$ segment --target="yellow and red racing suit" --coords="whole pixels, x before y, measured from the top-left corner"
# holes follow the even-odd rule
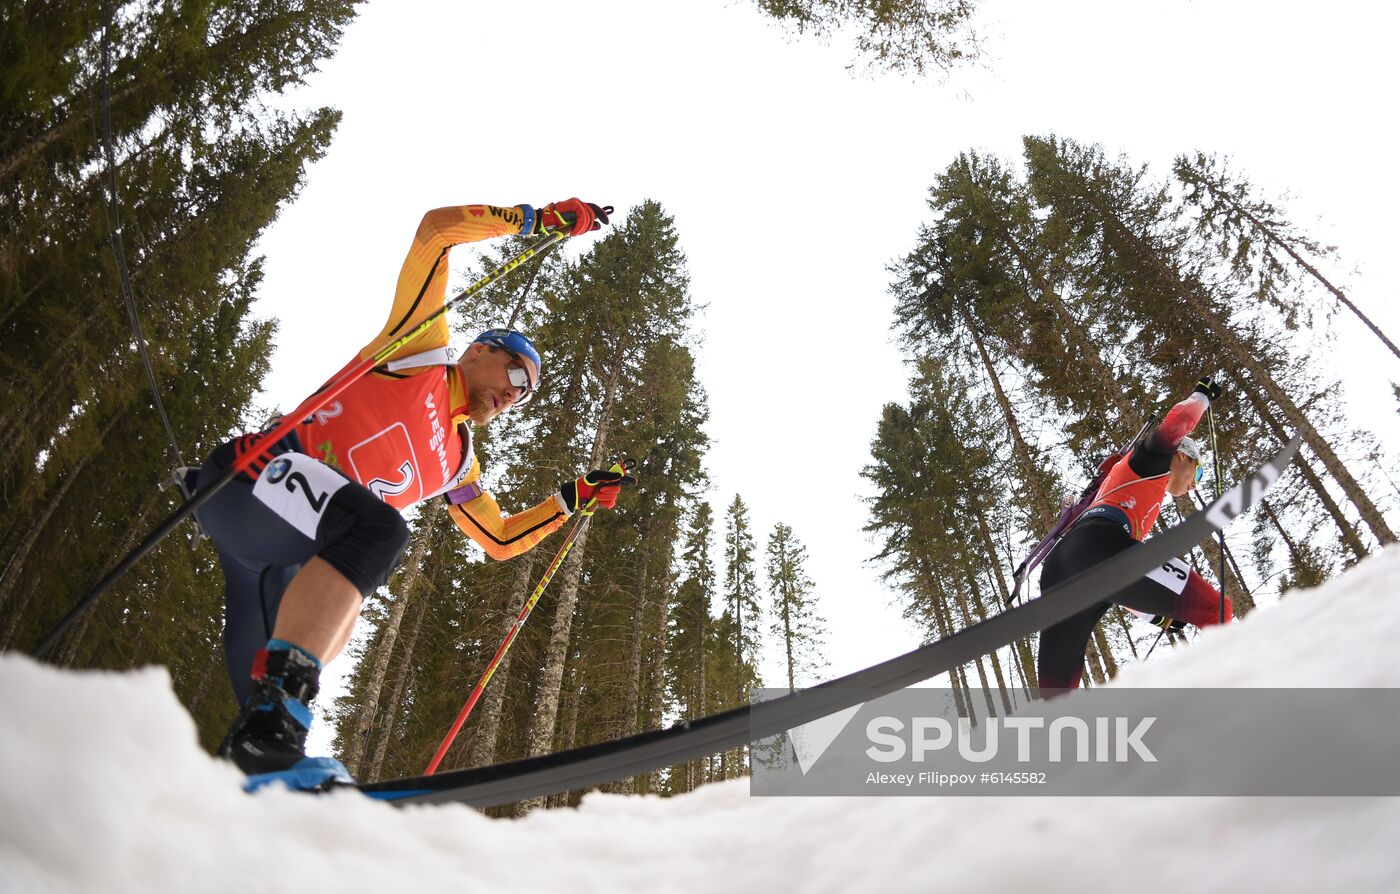
[[[425,499],[456,491],[450,512],[457,525],[495,559],[505,559],[528,550],[559,527],[568,515],[554,496],[520,513],[504,517],[495,499],[478,485],[481,471],[472,451],[467,389],[459,369],[448,352],[449,328],[445,314],[401,349],[396,356],[359,379],[334,400],[299,425],[296,430],[306,453],[352,477],[394,508],[403,509]],[[445,304],[449,252],[452,245],[519,233],[530,223],[523,208],[470,205],[435,209],[423,217],[400,273],[391,312],[383,329],[331,381],[393,339],[410,331]]]

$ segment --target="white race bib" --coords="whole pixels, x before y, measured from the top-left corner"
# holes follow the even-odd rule
[[[348,483],[347,479],[319,461],[300,453],[284,453],[274,458],[265,468],[253,486],[253,495],[308,538],[315,539],[321,518],[333,494]]]
[[[1190,566],[1178,559],[1173,558],[1148,573],[1147,577],[1170,590],[1173,594],[1180,595],[1186,587],[1190,572]]]

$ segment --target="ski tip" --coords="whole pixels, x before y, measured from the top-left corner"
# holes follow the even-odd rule
[[[251,793],[272,785],[280,784],[289,790],[304,792],[323,792],[342,787],[354,787],[356,783],[342,763],[332,758],[320,757],[316,758],[306,758],[287,770],[249,776],[244,782],[244,791]]]

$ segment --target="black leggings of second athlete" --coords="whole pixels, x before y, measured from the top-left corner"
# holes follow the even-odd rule
[[[1041,634],[1037,665],[1040,688],[1045,691],[1078,687],[1082,673],[1085,650],[1095,625],[1112,604],[1116,603],[1149,614],[1179,618],[1183,616],[1181,598],[1169,589],[1145,576],[1110,597],[1048,628]],[[1124,551],[1140,545],[1115,521],[1088,519],[1075,526],[1057,545],[1045,560],[1041,576],[1041,590],[1046,590]]]

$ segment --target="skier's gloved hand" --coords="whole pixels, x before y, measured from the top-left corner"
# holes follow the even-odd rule
[[[572,236],[576,236],[599,229],[609,221],[609,216],[613,210],[611,206],[601,206],[588,202],[583,202],[575,197],[558,202],[552,203],[540,209],[536,214],[533,233],[539,234],[544,228],[556,229],[567,228]]]
[[[1176,634],[1184,631],[1186,624],[1185,622],[1162,615],[1156,615],[1151,619],[1150,623],[1161,628],[1165,631]]]
[[[567,482],[561,486],[559,496],[566,510],[571,513],[587,506],[589,501],[596,498],[595,508],[613,508],[616,504],[621,488],[625,486],[634,486],[637,482],[636,478],[616,468],[609,470],[593,470],[571,482]]]
[[[1208,375],[1201,378],[1196,384],[1193,393],[1203,393],[1212,403],[1220,398],[1223,392],[1223,386],[1212,376]]]

